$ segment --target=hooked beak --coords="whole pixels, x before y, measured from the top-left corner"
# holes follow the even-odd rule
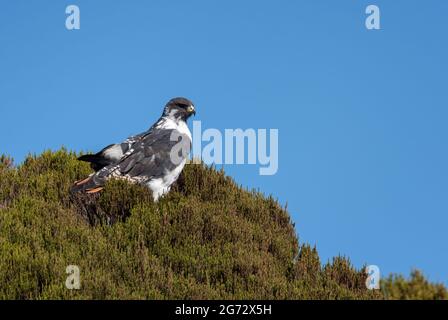
[[[187,112],[191,114],[196,115],[196,113],[195,109],[193,105],[191,105],[187,108]]]

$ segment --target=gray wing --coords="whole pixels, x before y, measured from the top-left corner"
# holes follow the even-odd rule
[[[124,155],[128,152],[135,143],[141,140],[144,136],[149,134],[151,132],[152,128],[145,132],[128,138],[124,141],[122,143],[109,145],[97,153],[95,154],[88,154],[80,156],[77,160],[88,162],[91,164],[92,170],[99,171],[105,167],[112,164],[116,163],[122,159]]]
[[[108,177],[125,177],[138,182],[145,182],[155,178],[162,177],[166,172],[170,172],[178,166],[180,161],[187,158],[191,148],[191,141],[188,136],[180,134],[176,129],[162,129],[164,130],[155,129],[141,138],[139,141],[135,142],[119,161],[104,168],[95,174],[93,180],[98,184],[103,184]],[[172,152],[176,155],[173,160]]]
[[[122,143],[110,145],[101,150],[98,154],[111,161],[109,164],[117,162],[122,159],[122,158],[131,148],[133,144],[137,142],[145,136],[149,132],[145,132],[138,135],[132,136],[128,138],[124,141]]]

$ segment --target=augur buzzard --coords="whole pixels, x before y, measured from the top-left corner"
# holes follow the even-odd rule
[[[97,153],[84,155],[77,159],[88,162],[96,172],[83,180],[75,182],[71,192],[78,192],[95,193],[102,190],[106,181],[111,178],[123,179],[145,185],[152,191],[155,202],[163,195],[169,192],[171,186],[177,179],[184,167],[191,149],[192,137],[186,122],[189,117],[196,112],[192,102],[185,98],[174,98],[167,103],[160,118],[149,130],[138,135],[132,136],[121,143],[109,145]]]

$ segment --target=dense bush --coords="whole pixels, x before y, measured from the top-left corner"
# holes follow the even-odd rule
[[[383,283],[384,290],[388,299],[411,300],[419,299],[424,300],[448,300],[448,292],[442,284],[433,284],[428,282],[419,270],[413,270],[411,273],[410,279],[406,279],[401,275],[390,275]]]
[[[400,298],[447,298],[445,288],[419,279],[417,285],[400,278],[386,280],[384,290],[370,291],[365,288],[365,273],[361,270],[356,270],[346,258],[338,257],[323,266],[315,248],[299,243],[288,213],[271,197],[242,189],[221,171],[201,165],[188,165],[171,192],[157,203],[152,202],[150,193],[144,188],[121,181],[110,181],[100,195],[71,196],[69,190],[74,181],[83,178],[91,172],[88,165],[76,160],[76,154],[61,150],[57,152],[46,152],[39,156],[29,156],[19,167],[13,167],[11,159],[7,157],[0,158],[0,298],[7,299],[272,299],[381,299],[385,297]],[[81,290],[68,290],[65,286],[67,265],[78,265],[81,272]],[[418,285],[424,293],[409,293]]]

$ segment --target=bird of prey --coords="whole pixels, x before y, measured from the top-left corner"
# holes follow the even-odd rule
[[[104,185],[108,179],[124,179],[134,183],[146,185],[152,192],[155,201],[168,192],[172,184],[176,181],[184,167],[191,149],[192,137],[186,122],[191,115],[196,114],[195,108],[192,102],[185,98],[174,98],[167,103],[159,120],[147,131],[129,138],[118,144],[111,144],[95,154],[82,155],[78,160],[89,162],[95,172],[85,179],[74,183],[71,192],[97,193],[103,189]]]

